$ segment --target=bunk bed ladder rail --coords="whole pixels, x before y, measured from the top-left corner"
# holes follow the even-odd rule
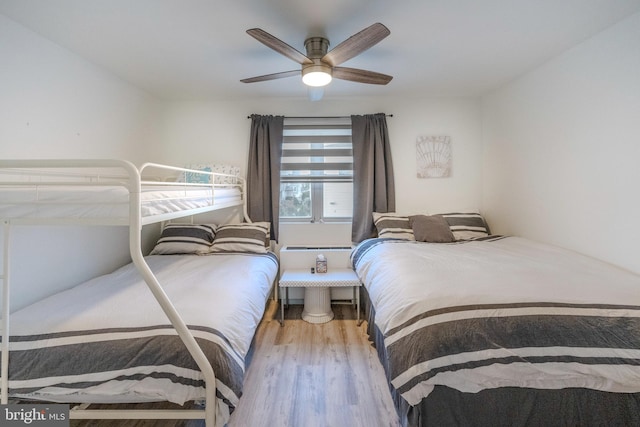
[[[167,316],[204,376],[205,384],[205,410],[101,410],[79,408],[75,408],[70,411],[70,419],[204,419],[206,427],[216,427],[216,378],[211,364],[166,294],[145,260],[141,250],[142,245],[141,236],[142,227],[141,210],[141,173],[132,163],[122,161],[121,165],[129,175],[129,196],[130,200],[129,209],[129,248],[133,263],[141,274],[148,287]]]
[[[0,276],[3,285],[2,296],[2,328],[1,359],[0,376],[1,380],[0,391],[0,404],[8,404],[8,368],[9,346],[9,315],[10,311],[9,294],[10,285],[9,280],[9,256],[10,222],[6,219],[3,224],[3,238],[4,242],[3,249],[3,254],[2,273]]]

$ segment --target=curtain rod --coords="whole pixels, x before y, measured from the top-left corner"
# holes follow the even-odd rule
[[[352,117],[350,116],[284,116],[285,119],[314,119],[318,118],[323,119],[348,119]],[[384,116],[389,117],[393,117],[393,114],[387,114]],[[247,116],[247,120],[251,118],[251,116]]]

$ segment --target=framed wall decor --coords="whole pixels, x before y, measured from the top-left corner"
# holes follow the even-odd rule
[[[417,178],[445,178],[451,176],[452,162],[452,158],[451,141],[449,136],[418,136],[416,142]]]

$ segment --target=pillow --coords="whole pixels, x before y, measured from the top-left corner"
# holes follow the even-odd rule
[[[206,174],[202,174],[193,172],[182,172],[178,180],[180,182],[185,182],[203,184],[212,184],[212,176],[214,179],[214,184],[237,184],[237,180],[234,176],[239,176],[240,176],[240,170],[237,166],[221,164],[191,164],[185,166],[185,168],[199,171],[219,173],[225,174],[233,176],[214,176]]]
[[[445,214],[441,214],[447,222],[456,240],[470,240],[476,238],[489,236],[489,229],[482,215],[478,213],[447,213]]]
[[[255,222],[253,223],[227,224],[219,226],[216,232],[215,238],[211,247],[211,252],[236,252],[267,253],[267,242],[269,241],[270,227],[270,222]]]
[[[214,240],[216,230],[216,226],[212,224],[203,224],[199,225],[187,224],[167,224],[164,228],[160,237],[150,255],[187,254],[199,254],[208,253]]]
[[[219,164],[213,164],[212,167],[212,172],[225,174],[234,176],[214,176],[214,184],[237,184],[238,180],[234,177],[240,177],[240,168],[236,166],[231,165]]]
[[[448,243],[456,241],[447,221],[442,215],[433,215],[429,216],[423,215],[410,216],[410,223],[416,241],[422,242],[441,243]]]
[[[383,238],[394,238],[413,241],[415,240],[412,229],[409,223],[409,217],[393,213],[381,213],[373,212],[373,221],[378,233],[378,237]]]

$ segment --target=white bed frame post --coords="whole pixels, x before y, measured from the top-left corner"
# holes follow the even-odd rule
[[[251,223],[253,222],[249,216],[248,213],[248,204],[247,185],[246,180],[242,179],[242,186],[243,208],[243,218],[245,222]]]
[[[3,283],[2,302],[2,322],[1,369],[0,373],[1,377],[0,404],[8,404],[8,377],[9,355],[9,327],[10,299],[9,253],[10,227],[10,222],[5,220],[3,226],[3,237],[4,241],[3,254],[3,273],[0,277]]]
[[[216,378],[212,367],[202,350],[166,294],[145,260],[141,250],[141,233],[142,229],[141,214],[141,180],[138,171],[131,163],[127,165],[133,169],[129,171],[131,177],[130,186],[130,230],[129,243],[132,260],[142,275],[149,288],[166,314],[198,366],[202,372],[205,379],[206,396],[205,421],[207,427],[215,427],[216,403]]]

